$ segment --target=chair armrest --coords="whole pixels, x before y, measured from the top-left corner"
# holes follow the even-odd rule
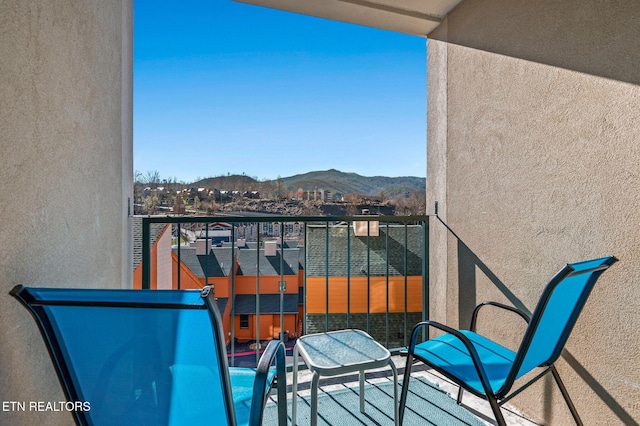
[[[285,358],[285,347],[283,342],[279,340],[271,340],[259,360],[256,370],[256,375],[254,383],[249,424],[259,426],[262,422],[262,417],[265,404],[268,394],[267,380],[269,371],[274,361],[276,362],[276,376],[278,395],[278,403],[280,407],[281,401],[286,401],[286,381]],[[278,408],[279,425],[286,425],[286,411],[283,411]]]
[[[459,331],[443,324],[429,320],[418,323],[413,329],[410,342],[408,349],[408,360],[413,358],[416,344],[417,335],[422,327],[429,326],[446,332],[455,337],[462,342],[468,351],[473,362],[475,368],[481,381],[486,395],[494,395],[484,367],[476,350],[472,342],[463,334]]]
[[[530,316],[521,310],[517,308],[497,302],[488,301],[480,304],[475,308],[473,312],[471,321],[470,330],[475,332],[476,328],[478,314],[481,308],[485,306],[492,306],[507,310],[515,313],[525,320],[526,323],[529,324]]]

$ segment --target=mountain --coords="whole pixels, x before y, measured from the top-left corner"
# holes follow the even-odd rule
[[[367,177],[359,175],[355,173],[346,173],[333,169],[325,171],[317,171],[296,175],[290,177],[282,178],[282,184],[289,191],[295,192],[299,188],[303,188],[303,190],[311,190],[320,189],[327,190],[344,195],[354,193],[366,196],[377,196],[383,193],[388,197],[418,190],[425,190],[426,186],[426,179],[418,177],[389,177],[379,176]]]
[[[304,191],[323,190],[344,195],[355,193],[365,196],[378,196],[383,192],[387,198],[415,191],[424,191],[426,187],[426,179],[419,177],[390,177],[378,176],[368,177],[359,175],[355,173],[346,173],[333,169],[323,171],[317,171],[281,178],[282,190],[294,192],[301,187]],[[193,183],[191,186],[214,188],[230,190],[239,190],[258,189],[262,183],[246,175],[229,175],[204,179]],[[274,189],[277,185],[277,180],[266,182]]]

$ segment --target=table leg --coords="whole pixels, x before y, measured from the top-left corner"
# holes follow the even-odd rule
[[[397,370],[395,365],[392,359],[388,360],[393,373],[394,382],[393,380],[394,394],[394,422],[395,426],[399,426],[398,395],[398,379]]]
[[[317,426],[318,406],[318,392],[319,376],[318,372],[314,371],[313,374],[311,388],[311,417],[310,422],[311,426]]]
[[[360,407],[360,411],[361,413],[365,413],[365,405],[364,388],[365,390],[364,384],[364,380],[365,374],[364,370],[360,370],[359,373],[359,385]]]
[[[293,362],[292,375],[293,379],[292,388],[292,426],[296,426],[297,422],[296,412],[297,400],[297,386],[298,364],[298,346],[296,345],[293,352]]]

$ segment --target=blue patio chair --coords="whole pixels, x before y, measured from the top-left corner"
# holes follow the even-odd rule
[[[263,410],[269,389],[277,382],[279,425],[286,425],[286,384],[284,344],[279,341],[271,341],[260,359],[256,369],[228,367],[226,347],[219,312],[210,286],[200,291],[122,290],[34,288],[17,286],[11,292],[29,311],[35,319],[48,349],[68,402],[74,404],[73,415],[79,425],[259,425],[262,420]],[[270,367],[275,359],[276,368]]]
[[[544,290],[532,317],[518,309],[495,302],[488,302],[478,305],[473,312],[470,330],[456,330],[434,321],[425,321],[417,324],[412,332],[408,353],[399,409],[401,422],[404,412],[413,359],[416,358],[460,385],[457,400],[460,405],[464,389],[480,397],[488,400],[498,425],[507,425],[499,407],[551,371],[577,425],[583,424],[554,365],[560,354],[597,278],[616,261],[616,257],[606,257],[566,265],[553,277]],[[491,306],[511,311],[524,319],[528,326],[518,350],[514,352],[475,332],[478,313],[481,307]],[[447,333],[416,345],[417,335],[423,327],[433,327]],[[538,367],[544,368],[537,375],[512,392],[515,381]]]

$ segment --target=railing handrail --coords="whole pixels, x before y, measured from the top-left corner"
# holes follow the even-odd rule
[[[143,223],[191,223],[195,222],[202,223],[232,222],[247,223],[289,222],[346,222],[361,221],[398,222],[419,222],[428,220],[432,215],[400,216],[386,215],[378,215],[370,214],[368,215],[338,216],[300,216],[296,215],[250,216],[222,216],[218,215],[214,216],[203,215],[193,216],[179,216],[165,215],[141,216]]]

